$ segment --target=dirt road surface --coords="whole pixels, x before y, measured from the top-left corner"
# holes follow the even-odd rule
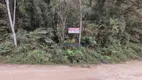
[[[104,64],[96,66],[92,66],[89,68],[74,67],[64,66],[51,66],[33,65],[16,65],[0,64],[0,80],[142,80],[142,61],[132,61],[128,62],[120,64],[112,64],[106,65]]]

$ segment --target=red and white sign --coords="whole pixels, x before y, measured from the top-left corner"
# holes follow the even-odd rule
[[[80,28],[68,28],[68,33],[75,34],[79,34],[80,32]]]

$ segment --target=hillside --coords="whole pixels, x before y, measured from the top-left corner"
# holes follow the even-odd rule
[[[13,27],[13,32],[10,26],[6,2],[0,0],[0,54],[1,62],[13,63],[36,64],[47,64],[51,63],[62,64],[75,64],[75,63],[79,64],[90,63],[88,64],[109,63],[116,63],[120,62],[134,59],[138,59],[142,57],[142,26],[142,0],[32,0],[16,0],[14,3],[14,0],[10,0],[9,4],[12,20],[16,19],[15,25],[11,27]],[[68,28],[79,28],[81,33],[79,38],[78,35],[80,34],[72,34],[68,33]],[[16,10],[16,14],[14,18],[14,9]],[[13,8],[13,7],[15,2],[16,7],[17,8]],[[14,31],[16,35],[14,39]],[[13,23],[14,25],[14,20]]]

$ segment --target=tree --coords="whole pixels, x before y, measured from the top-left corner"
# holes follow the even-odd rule
[[[14,0],[14,3],[13,6],[15,7],[13,8],[14,10],[13,10],[13,16],[11,15],[10,4],[9,0],[5,0],[6,3],[6,6],[7,6],[7,12],[8,12],[9,21],[10,21],[10,27],[11,27],[12,33],[13,34],[14,45],[15,45],[15,47],[17,47],[17,38],[16,38],[16,32],[15,31],[16,0]],[[13,18],[12,18],[13,17]],[[13,20],[12,20],[13,19]]]
[[[61,25],[62,23],[63,28],[62,31],[63,29],[62,34],[62,40],[64,40],[65,34],[66,22],[69,15],[72,11],[73,9],[72,1],[70,0],[57,0],[56,3],[55,7],[56,11],[56,13],[57,13],[60,20],[61,20]]]

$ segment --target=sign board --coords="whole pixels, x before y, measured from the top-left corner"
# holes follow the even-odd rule
[[[80,28],[68,28],[68,33],[73,34],[79,34],[80,32]]]

